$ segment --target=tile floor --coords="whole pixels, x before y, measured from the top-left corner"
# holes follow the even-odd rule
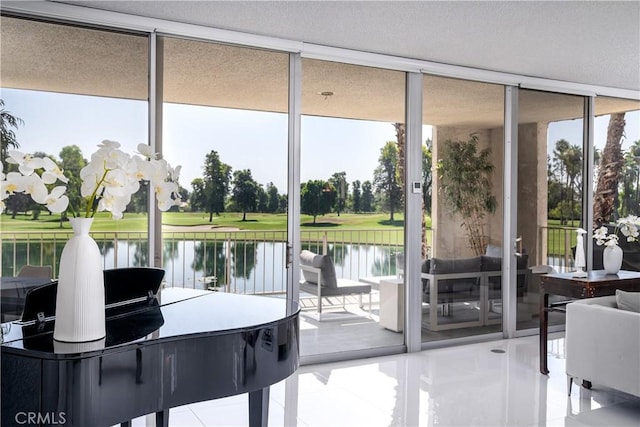
[[[427,426],[640,426],[640,398],[594,385],[590,391],[574,385],[571,397],[567,397],[563,353],[563,334],[555,334],[550,337],[549,377],[538,373],[538,340],[536,336],[423,351],[419,353],[380,357],[346,362],[302,366],[293,376],[271,388],[269,426],[284,426],[318,427]],[[248,426],[247,397],[242,395],[219,400],[188,405],[170,410],[170,426]],[[153,416],[134,419],[133,426],[153,425]]]

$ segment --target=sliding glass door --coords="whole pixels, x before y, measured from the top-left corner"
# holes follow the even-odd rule
[[[331,288],[318,294],[318,274],[308,265],[302,265],[300,300],[303,310],[301,318],[301,354],[306,357],[403,345],[404,282],[396,260],[402,260],[404,235],[403,169],[404,165],[404,108],[405,76],[404,72],[302,58],[301,193],[301,264],[322,265],[323,286]]]
[[[425,75],[423,97],[424,208],[426,229],[421,272],[422,318],[422,343],[502,331],[502,279],[503,194],[504,88],[498,85]]]

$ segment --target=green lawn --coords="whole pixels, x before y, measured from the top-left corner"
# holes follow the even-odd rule
[[[229,227],[250,231],[275,230],[287,230],[287,214],[273,214],[253,213],[247,214],[247,221],[242,221],[242,213],[224,213],[219,216],[214,216],[210,223],[208,214],[188,212],[170,212],[161,214],[163,225],[172,226],[210,226],[214,228]],[[301,230],[360,229],[398,229],[404,226],[403,214],[396,214],[393,222],[389,222],[389,215],[385,213],[363,214],[344,214],[339,215],[331,214],[317,217],[315,225],[312,216],[302,215],[301,220]],[[33,220],[31,215],[19,215],[13,220],[10,215],[4,214],[0,216],[0,226],[3,231],[33,231],[70,229],[70,225],[66,222],[61,225],[59,215],[51,214],[42,214],[38,220]],[[112,220],[109,213],[98,213],[95,218],[91,231],[116,232],[145,231],[147,218],[145,214],[126,214],[122,220]],[[427,226],[431,225],[430,218],[427,218]]]
[[[389,215],[385,213],[373,214],[331,214],[317,217],[315,225],[311,216],[303,215],[301,219],[302,240],[307,241],[321,241],[326,233],[328,242],[357,241],[364,244],[379,244],[402,245],[404,237],[402,231],[404,226],[403,215],[396,214],[393,222],[389,221]],[[247,215],[247,221],[242,221],[242,213],[224,213],[219,216],[214,216],[210,223],[208,214],[185,212],[187,213],[170,212],[161,214],[163,225],[167,227],[183,227],[179,230],[171,230],[176,238],[180,238],[180,233],[189,233],[189,238],[211,238],[215,232],[228,233],[230,229],[243,231],[241,238],[245,240],[278,241],[286,240],[287,220],[286,214],[272,214],[252,213]],[[5,233],[27,231],[46,233],[45,238],[54,238],[53,233],[60,232],[69,233],[71,229],[69,222],[60,223],[59,215],[42,214],[38,220],[33,220],[30,215],[19,215],[13,220],[9,214],[0,215],[0,230]],[[141,214],[126,214],[122,220],[112,220],[109,213],[98,213],[91,228],[93,233],[105,233],[100,236],[110,238],[111,233],[146,232],[147,215]],[[391,233],[361,232],[362,230],[385,231],[392,231]],[[426,218],[430,227],[430,218]]]

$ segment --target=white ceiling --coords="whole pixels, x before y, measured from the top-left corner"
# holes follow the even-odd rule
[[[61,1],[107,10],[311,43],[477,68],[564,81],[640,91],[640,1],[580,1],[558,2],[524,1],[389,1]]]

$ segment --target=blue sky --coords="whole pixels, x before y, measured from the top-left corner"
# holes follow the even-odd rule
[[[254,179],[261,184],[274,183],[282,194],[286,192],[287,165],[287,117],[283,114],[172,104],[166,104],[164,114],[164,157],[173,165],[183,165],[180,184],[190,190],[191,180],[202,175],[202,166],[205,155],[213,149],[218,152],[222,161],[232,166],[234,170],[251,169]],[[58,156],[62,147],[74,144],[79,146],[87,159],[101,140],[108,139],[120,142],[129,152],[133,152],[138,143],[147,143],[147,107],[146,102],[18,90],[2,89],[1,97],[5,102],[5,108],[25,122],[16,132],[22,151],[28,152],[41,151]],[[365,121],[302,117],[302,151],[301,178],[303,182],[312,179],[328,179],[333,172],[347,171],[348,182],[371,180],[383,145],[387,140],[395,140],[395,130],[391,124]]]
[[[285,114],[247,111],[173,104],[166,104],[164,114],[164,144],[165,158],[173,165],[183,165],[180,184],[191,191],[191,180],[202,175],[203,158],[212,150],[218,151],[222,161],[232,166],[234,170],[251,169],[254,179],[261,184],[274,183],[282,194],[286,192],[287,163],[287,118]],[[134,152],[138,143],[147,143],[147,102],[118,99],[60,94],[44,92],[3,89],[0,96],[5,102],[5,108],[25,121],[16,133],[23,152],[41,151],[58,156],[62,147],[74,144],[79,146],[87,159],[101,140],[108,139],[120,142],[127,151]],[[388,123],[304,116],[302,120],[301,180],[327,179],[335,172],[346,171],[348,182],[371,180],[382,148],[386,141],[395,140],[395,129]],[[565,138],[572,144],[581,145],[582,120],[574,120],[550,124],[548,136],[550,153],[557,139]],[[640,112],[627,113],[625,147],[635,140],[640,140]],[[608,116],[595,118],[595,145],[602,147],[606,138]],[[424,127],[423,138],[430,138],[430,127]]]

